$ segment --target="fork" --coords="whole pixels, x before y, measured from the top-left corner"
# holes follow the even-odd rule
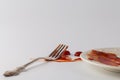
[[[47,61],[53,61],[57,59],[61,56],[61,52],[62,54],[68,47],[68,46],[63,44],[59,44],[52,52],[51,54],[50,54],[46,57],[39,57],[21,66],[16,68],[16,69],[10,71],[6,71],[3,75],[7,77],[14,76],[19,74],[24,71],[26,67],[39,60],[39,59],[43,59]]]

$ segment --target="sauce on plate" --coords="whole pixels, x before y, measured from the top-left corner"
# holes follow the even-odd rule
[[[101,63],[113,66],[120,66],[120,59],[117,55],[113,53],[111,53],[107,52],[109,53],[95,50],[91,50],[91,52],[87,55],[89,60],[93,60]]]

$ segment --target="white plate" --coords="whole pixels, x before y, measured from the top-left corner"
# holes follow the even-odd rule
[[[87,54],[92,50],[88,50],[90,51],[83,52],[80,57],[81,57],[82,60],[90,64],[103,69],[116,72],[120,72],[120,66],[112,66],[108,65],[98,62],[91,60],[88,59]],[[119,58],[120,54],[120,48],[101,48],[99,49],[93,49],[96,50],[106,52],[110,52],[116,54]]]

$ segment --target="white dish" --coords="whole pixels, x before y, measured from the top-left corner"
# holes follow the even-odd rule
[[[120,66],[112,66],[101,63],[96,61],[90,60],[88,59],[87,55],[90,51],[91,50],[84,52],[83,52],[80,57],[81,57],[82,60],[90,64],[103,69],[116,72],[120,72]],[[96,50],[106,52],[110,52],[116,54],[119,58],[120,54],[120,48],[101,48],[99,49],[93,49]]]

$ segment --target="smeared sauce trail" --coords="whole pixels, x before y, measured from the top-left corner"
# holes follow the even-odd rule
[[[79,51],[75,52],[74,56],[77,58],[73,59],[72,59],[70,55],[71,55],[70,51],[66,50],[67,51],[64,51],[61,55],[59,59],[55,60],[57,62],[70,62],[81,61],[80,54],[83,52]]]
[[[91,52],[87,55],[89,60],[93,60],[101,63],[113,66],[120,66],[120,59],[119,56],[118,58],[116,54],[112,53],[108,53],[100,51],[95,50],[91,50]]]

